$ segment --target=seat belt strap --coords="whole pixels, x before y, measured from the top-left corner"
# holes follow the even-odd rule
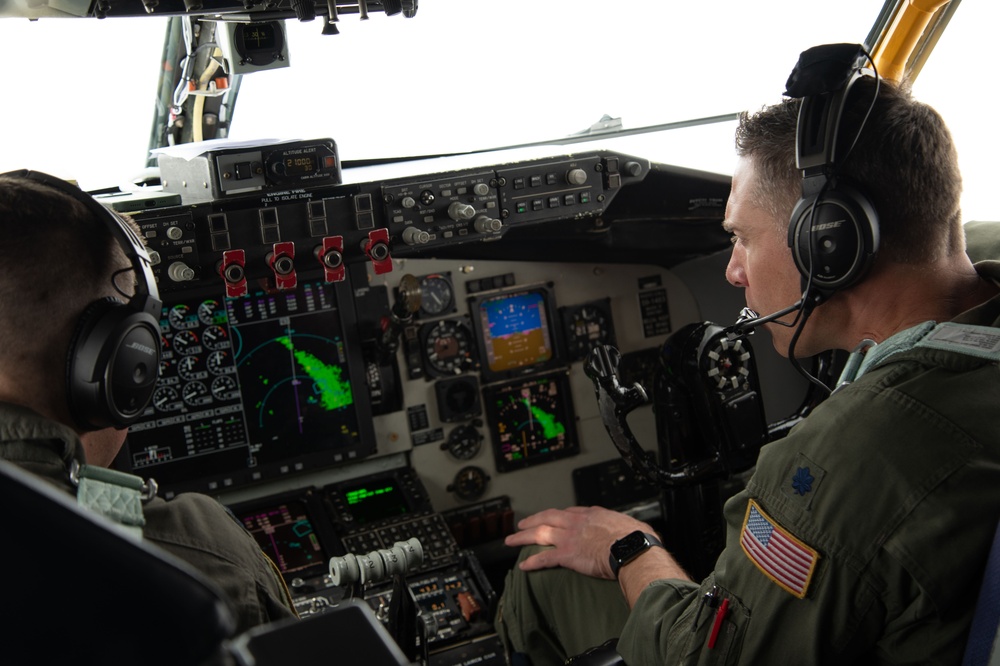
[[[138,539],[142,539],[142,529],[145,524],[145,520],[142,507],[143,502],[152,499],[156,493],[156,483],[152,480],[148,483],[140,477],[122,472],[92,465],[80,464],[74,461],[70,469],[70,479],[77,487],[77,503],[107,518],[120,527],[122,531]]]

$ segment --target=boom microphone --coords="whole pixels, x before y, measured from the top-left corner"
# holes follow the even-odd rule
[[[741,311],[735,323],[729,327],[725,329],[728,336],[735,337],[752,334],[756,328],[763,324],[768,323],[794,311],[802,309],[806,302],[804,298],[800,298],[797,302],[788,307],[766,316],[761,317],[760,315],[748,307],[744,307]],[[782,322],[775,322],[785,326],[793,326],[794,322],[790,324]]]

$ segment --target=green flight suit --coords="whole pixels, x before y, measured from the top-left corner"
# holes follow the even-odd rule
[[[157,497],[142,506],[146,522],[143,528],[143,539],[186,561],[213,581],[223,592],[239,632],[264,623],[295,616],[289,594],[281,577],[250,534],[215,499],[196,493],[184,493],[169,501]],[[68,468],[72,461],[85,462],[81,442],[72,430],[20,406],[0,402],[0,456],[75,495],[75,489],[69,479]]]
[[[1000,365],[994,360],[928,347],[915,347],[874,363],[854,382],[837,391],[783,439],[764,446],[748,487],[726,503],[727,545],[710,576],[700,584],[676,580],[657,580],[645,589],[629,614],[616,582],[594,580],[563,569],[525,574],[515,569],[508,576],[497,625],[510,650],[527,654],[535,665],[554,664],[618,634],[618,650],[628,666],[651,664],[959,664],[1000,510]],[[1000,328],[999,296],[959,316],[955,322]],[[996,282],[1000,276],[1000,262],[983,262],[976,269]],[[982,332],[986,344],[1000,346],[999,330]],[[711,605],[705,596],[715,590]]]

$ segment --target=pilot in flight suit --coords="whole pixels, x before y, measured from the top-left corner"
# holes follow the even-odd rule
[[[765,445],[746,489],[725,503],[726,545],[711,574],[701,583],[665,577],[644,586],[630,610],[616,581],[586,576],[566,568],[511,571],[507,578],[496,626],[515,662],[525,654],[535,666],[554,663],[619,635],[618,650],[628,666],[651,664],[836,664],[857,663],[960,664],[1000,505],[1000,427],[996,407],[1000,399],[1000,296],[987,296],[944,325],[927,322],[898,331],[867,351],[857,372],[845,372],[842,385],[784,438]],[[1000,287],[1000,261],[983,261],[975,265],[982,294]],[[520,543],[544,543],[559,533],[555,517],[545,517],[545,528]],[[567,559],[581,548],[565,536]],[[545,550],[532,545],[522,552],[520,561]],[[749,186],[740,201],[753,200]]]
[[[143,506],[145,524],[142,531],[144,540],[162,548],[193,566],[219,586],[240,632],[261,624],[294,616],[291,599],[283,580],[253,538],[223,506],[210,497],[196,493],[183,493],[168,501],[157,496]],[[0,457],[43,478],[71,494],[76,492],[69,478],[69,467],[73,460],[84,463],[82,446],[78,437],[71,429],[45,418],[22,406],[0,402]]]

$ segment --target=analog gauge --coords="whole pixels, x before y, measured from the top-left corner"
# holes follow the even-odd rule
[[[209,371],[214,375],[230,374],[235,372],[235,367],[230,360],[230,355],[228,351],[220,350],[211,352],[207,357],[206,364]]]
[[[197,313],[198,319],[206,326],[218,325],[227,323],[228,317],[225,309],[217,300],[209,299],[204,301],[198,306]]]
[[[174,306],[169,310],[167,315],[168,321],[171,327],[177,330],[187,330],[198,326],[198,320],[196,316],[186,304],[179,304]]]
[[[218,401],[227,401],[236,399],[239,395],[237,385],[235,379],[229,375],[221,375],[214,378],[211,384],[211,393]]]
[[[448,313],[454,310],[454,290],[449,276],[442,274],[429,274],[420,279],[420,291],[421,295],[420,314],[425,317],[432,317]]]
[[[428,373],[432,376],[442,377],[460,374],[470,367],[472,358],[472,334],[470,328],[460,320],[442,320],[424,326],[421,331],[424,356]]]
[[[211,403],[212,398],[208,388],[202,381],[193,381],[184,385],[182,389],[182,396],[185,403],[192,406],[199,406]]]
[[[452,430],[446,442],[441,444],[442,450],[446,450],[457,459],[462,460],[468,460],[476,456],[481,449],[483,437],[476,427],[472,425],[465,425],[456,427]]]
[[[567,346],[567,352],[571,361],[583,360],[595,346],[604,344],[615,345],[613,324],[610,312],[610,299],[602,300],[562,309],[562,315]]]
[[[448,491],[452,492],[461,499],[469,501],[477,500],[484,495],[490,479],[487,473],[479,467],[471,466],[463,468],[456,474],[452,483],[447,488]]]
[[[226,348],[230,347],[230,341],[228,331],[223,326],[217,325],[210,325],[202,331],[202,342],[206,348],[214,350]]]
[[[160,386],[154,392],[152,398],[152,404],[157,411],[164,412],[176,411],[182,408],[183,404],[179,397],[177,390],[169,386]]]
[[[173,350],[182,355],[189,355],[201,352],[201,345],[197,333],[190,330],[183,330],[174,335],[172,341]]]
[[[177,366],[180,377],[187,381],[202,379],[207,378],[208,372],[200,367],[200,359],[198,356],[190,355],[181,358],[178,362]]]
[[[174,375],[173,368],[176,363],[172,360],[167,360],[165,359],[160,361],[159,368],[158,382],[161,384],[166,383],[176,383],[177,379]]]

